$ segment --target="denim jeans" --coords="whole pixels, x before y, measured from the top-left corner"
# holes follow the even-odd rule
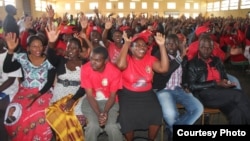
[[[236,86],[235,88],[237,89],[241,89],[241,86],[239,81],[237,77],[236,79],[236,77],[232,75],[227,73],[228,80],[229,80],[237,85]]]
[[[195,97],[194,97],[192,93],[186,93],[183,89],[179,87],[175,87],[175,88],[176,89],[172,90],[163,89],[157,92],[156,93],[160,104],[162,109],[164,119],[167,124],[167,129],[168,127],[171,132],[173,132],[173,125],[190,125],[194,124],[196,120],[200,117],[203,112],[204,109],[202,103]],[[176,106],[176,104],[181,104],[185,108],[185,112],[181,114],[179,112]]]

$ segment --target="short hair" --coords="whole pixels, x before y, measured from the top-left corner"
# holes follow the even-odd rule
[[[79,50],[82,51],[82,48],[80,40],[78,38],[72,37],[74,38],[70,38],[68,41],[68,44],[70,42],[75,43],[78,47]]]
[[[103,55],[103,57],[105,60],[108,59],[108,52],[106,48],[104,47],[100,47],[102,46],[98,47],[95,47],[92,51],[93,54],[99,54]]]
[[[112,31],[111,29],[111,33],[113,37],[114,33],[117,33],[115,32],[122,34],[124,33],[120,30],[113,29]]]
[[[169,39],[167,40],[172,39],[174,40],[176,45],[179,46],[179,39],[177,35],[175,34],[170,34],[168,35],[167,35],[166,39]]]
[[[201,41],[205,42],[204,41],[210,42],[210,43],[212,46],[213,47],[214,45],[213,41],[210,35],[206,33],[203,33],[199,38],[199,48],[201,44]]]

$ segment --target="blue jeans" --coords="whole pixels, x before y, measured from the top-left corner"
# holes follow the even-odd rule
[[[203,112],[204,108],[201,102],[195,97],[194,97],[192,93],[186,93],[182,88],[178,87],[177,87],[173,90],[171,90],[163,89],[157,92],[156,93],[160,104],[162,108],[163,116],[164,119],[167,124],[167,128],[173,133],[173,125],[190,125],[194,124],[196,120],[200,117]],[[176,106],[176,104],[180,104],[184,107],[186,112],[182,114],[180,114]]]
[[[230,81],[235,83],[236,85],[235,89],[236,88],[237,89],[241,89],[241,86],[239,81],[237,77],[236,79],[236,77],[232,75],[227,73],[228,80],[230,80]]]

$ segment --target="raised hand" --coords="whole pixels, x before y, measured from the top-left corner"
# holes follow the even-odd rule
[[[122,24],[122,18],[118,17],[116,20],[116,24],[118,25],[119,28]]]
[[[8,35],[5,36],[5,40],[7,44],[8,48],[8,52],[10,53],[13,53],[18,44],[18,40],[16,36],[16,33],[10,33],[12,32],[6,34]]]
[[[87,37],[86,33],[85,33],[81,31],[79,34],[80,37],[84,39],[88,38]]]
[[[96,8],[93,10],[95,14],[98,14],[99,12],[98,8]]]
[[[79,19],[82,29],[86,29],[88,25],[88,20],[86,16],[82,15],[82,17],[81,15]]]
[[[32,18],[30,17],[25,17],[25,22],[24,20],[25,28],[26,29],[31,29],[32,27]]]
[[[108,19],[105,23],[105,29],[107,29],[108,30],[112,28],[112,21]]]
[[[58,28],[53,24],[49,24],[48,23],[47,28],[45,28],[48,38],[49,42],[52,43],[53,43],[57,40],[60,33],[60,29],[59,31]]]
[[[52,5],[48,5],[46,9],[46,10],[48,17],[53,19],[55,14],[54,12],[54,8],[53,10]]]
[[[123,31],[123,36],[122,36],[126,44],[127,43],[131,43],[132,41],[132,37],[128,38],[126,31]]]
[[[165,36],[158,32],[157,32],[155,36],[154,36],[156,43],[160,46],[158,47],[163,46],[165,47]]]

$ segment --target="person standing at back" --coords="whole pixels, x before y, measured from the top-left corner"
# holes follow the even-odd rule
[[[5,8],[5,12],[6,10],[7,14],[3,22],[3,26],[4,34],[13,33],[15,33],[17,38],[19,41],[20,39],[19,26],[18,27],[17,22],[15,18],[14,17],[17,13],[17,9],[12,5],[6,5]],[[18,42],[18,46],[15,48],[15,52],[19,52],[22,51],[22,47],[21,46],[20,41]]]
[[[16,33],[16,37],[19,37],[19,28],[17,24],[16,19],[14,17],[17,13],[17,9],[12,5],[6,5],[5,8],[5,12],[6,10],[7,14],[3,22],[3,27],[5,34],[10,33],[8,32]]]

